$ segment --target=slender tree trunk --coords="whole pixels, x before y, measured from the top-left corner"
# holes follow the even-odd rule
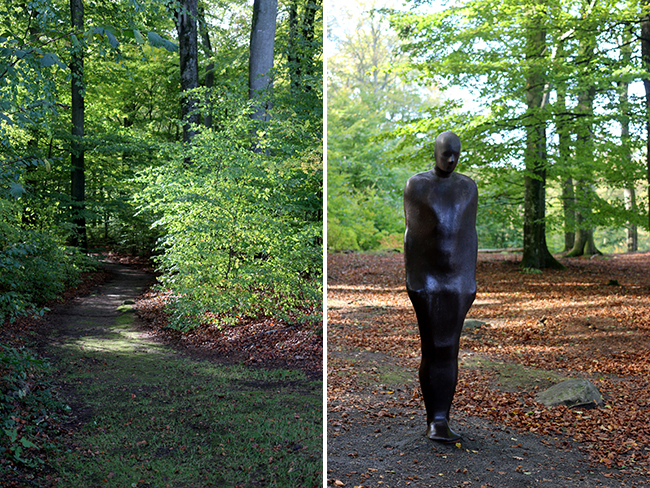
[[[253,100],[254,113],[250,116],[254,119],[267,121],[270,117],[268,111],[270,107],[268,99],[269,92],[272,86],[271,71],[273,67],[277,9],[277,0],[254,0],[253,9],[253,17],[250,41],[249,70],[249,99]]]
[[[629,100],[628,92],[629,84],[626,80],[618,83],[619,91],[620,120],[621,128],[621,144],[623,152],[622,157],[624,164],[632,160],[632,155],[630,145],[630,131]],[[623,37],[621,47],[621,60],[623,65],[627,66],[631,65],[631,32],[626,30]],[[633,179],[624,189],[624,201],[626,210],[631,213],[636,211],[636,197]],[[638,248],[638,242],[637,227],[630,221],[628,221],[626,230],[627,238],[627,252],[636,252]]]
[[[543,23],[541,7],[529,16],[530,21],[527,33],[527,60],[529,64],[526,80],[526,99],[528,108],[526,120],[526,141],[525,156],[526,174],[524,182],[524,225],[522,266],[528,268],[560,268],[564,267],[550,254],[547,246],[545,232],[545,195],[547,158],[546,145],[546,123],[542,107],[545,83],[545,68],[542,63],[545,50],[545,37],[546,33]],[[543,2],[537,2],[533,8],[541,6]]]
[[[558,114],[556,123],[559,140],[560,165],[570,174],[571,167],[569,163],[571,160],[571,138],[567,120],[566,93],[566,83],[563,79],[557,82],[556,92],[557,94],[557,103],[556,105]],[[573,248],[575,240],[575,202],[574,183],[571,176],[566,176],[562,183],[562,195],[564,222],[564,252],[568,252]],[[559,51],[561,52],[560,57],[564,59],[564,52],[561,45]]]
[[[72,168],[71,175],[71,194],[74,230],[71,243],[86,251],[87,247],[87,239],[85,215],[85,168],[83,139],[84,133],[84,61],[83,46],[74,47],[70,63],[71,77],[71,111],[72,125],[71,164]],[[79,38],[84,29],[84,9],[83,0],[70,0],[71,23],[73,30]]]
[[[204,85],[207,89],[206,98],[206,105],[204,119],[204,124],[206,128],[212,128],[213,121],[212,110],[210,99],[211,93],[214,83],[214,71],[215,67],[213,59],[214,54],[212,48],[205,18],[204,8],[202,6],[199,10],[199,29],[201,37],[203,49],[205,54],[210,60],[206,66]]]
[[[564,221],[564,252],[569,252],[573,247],[575,243],[575,227],[576,223],[575,206],[575,200],[574,183],[572,177],[567,177],[562,184],[562,192]]]
[[[177,22],[179,41],[180,70],[182,95],[181,100],[183,123],[183,142],[190,142],[196,132],[196,127],[200,122],[200,117],[198,112],[196,95],[189,92],[199,86],[198,79],[197,21],[197,0],[182,0]],[[185,163],[189,163],[187,157]]]
[[[649,210],[648,215],[649,221],[648,223],[650,227],[650,17],[647,16],[642,19],[641,26],[642,65],[646,72],[643,79],[644,86],[645,90],[646,108],[646,160],[648,191],[648,200]]]
[[[311,51],[310,47],[314,40],[316,19],[317,14],[322,7],[322,0],[306,0],[303,13],[301,18],[298,7],[298,0],[292,0],[289,6],[289,40],[288,53],[287,57],[290,77],[290,84],[292,91],[296,92],[305,91],[311,91],[312,87],[309,82],[304,82],[314,75],[314,60],[310,58]]]
[[[298,0],[291,0],[289,7],[289,34],[287,58],[290,80],[290,87],[292,92],[298,91],[300,84],[300,77],[301,73],[300,68],[299,43],[299,25],[298,4]]]
[[[600,254],[594,243],[594,227],[592,221],[592,210],[597,197],[592,185],[592,170],[594,157],[593,126],[593,107],[596,91],[590,80],[589,62],[593,57],[595,42],[594,35],[590,35],[584,42],[582,61],[585,67],[585,72],[581,79],[585,81],[579,87],[577,113],[581,116],[576,127],[576,148],[575,163],[581,176],[576,183],[576,202],[577,226],[575,244],[567,256],[581,256],[585,253],[589,255]]]
[[[627,238],[627,252],[636,252],[638,249],[638,234],[636,225],[628,221],[626,234]],[[630,212],[636,212],[636,196],[634,187],[630,187],[628,188],[624,188],[624,196],[625,208]]]

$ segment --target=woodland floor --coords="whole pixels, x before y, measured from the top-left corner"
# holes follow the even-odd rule
[[[140,318],[136,312],[146,298],[139,298],[155,280],[154,274],[115,262],[107,262],[104,273],[97,273],[78,290],[69,292],[65,303],[54,306],[41,324],[24,322],[3,330],[3,342],[16,346],[26,342],[53,365],[46,386],[32,385],[33,390],[54,389],[54,395],[70,406],[60,425],[46,415],[38,419],[40,451],[32,453],[45,461],[40,469],[30,470],[8,459],[2,459],[2,473],[9,473],[0,486],[96,487],[101,486],[201,487],[212,486],[319,486],[322,478],[322,378],[314,361],[299,362],[292,354],[284,361],[282,353],[266,354],[275,333],[250,337],[248,345],[261,345],[254,361],[240,364],[251,357],[251,346],[246,356],[234,353],[242,343],[228,342],[229,335],[212,332],[212,347],[202,347],[166,330],[161,301],[145,306]],[[14,420],[27,428],[29,408],[17,406]]]
[[[416,376],[420,353],[416,319],[404,287],[403,255],[393,254],[333,254],[328,256],[328,485],[352,487],[399,486],[480,487],[584,487],[650,487],[650,253],[562,259],[568,269],[534,274],[521,270],[514,255],[480,254],[477,272],[478,296],[468,316],[487,324],[462,333],[459,376],[450,425],[463,436],[459,443],[446,446],[424,438],[424,412]],[[592,409],[547,408],[535,401],[534,394],[566,378],[589,378],[603,394],[604,406]]]

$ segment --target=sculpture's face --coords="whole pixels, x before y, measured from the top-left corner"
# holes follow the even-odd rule
[[[460,140],[455,137],[444,137],[436,141],[435,152],[436,168],[444,174],[451,174],[455,169],[458,163],[461,149]]]

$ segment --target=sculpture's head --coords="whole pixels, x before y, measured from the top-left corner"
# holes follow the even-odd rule
[[[445,177],[450,175],[455,169],[459,160],[461,148],[461,143],[459,137],[453,132],[447,131],[438,135],[435,141],[434,151],[435,161],[435,167],[434,169],[437,175]]]

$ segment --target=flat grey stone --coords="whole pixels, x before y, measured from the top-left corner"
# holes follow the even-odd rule
[[[599,391],[590,381],[583,379],[570,379],[561,382],[544,391],[541,392],[536,395],[536,400],[548,407],[563,405],[571,407],[584,407],[602,405],[603,401]]]
[[[462,334],[465,334],[474,332],[478,329],[487,324],[487,322],[475,319],[466,319],[464,322],[462,330]]]

